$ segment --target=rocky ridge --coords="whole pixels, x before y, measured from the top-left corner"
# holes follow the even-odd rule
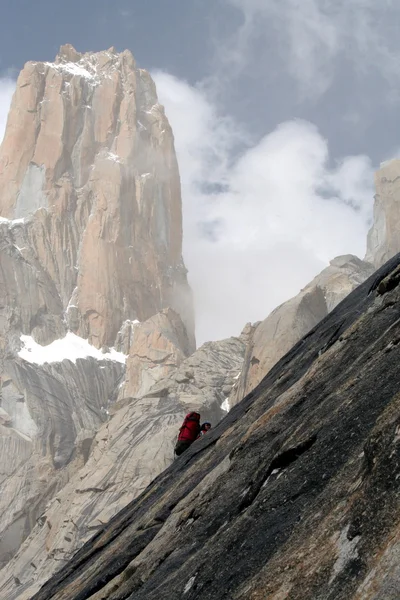
[[[374,207],[374,217],[373,224],[369,233],[366,257],[366,260],[370,262],[377,268],[381,266],[394,255],[400,251],[400,217],[399,205],[400,199],[400,182],[399,178],[400,168],[400,159],[395,159],[383,163],[375,175],[375,185],[376,191]]]

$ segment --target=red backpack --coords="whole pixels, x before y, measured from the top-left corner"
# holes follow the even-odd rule
[[[179,431],[178,441],[182,441],[193,442],[197,437],[200,431],[200,413],[192,412],[187,414]]]

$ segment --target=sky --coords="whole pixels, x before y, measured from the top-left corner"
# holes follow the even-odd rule
[[[61,44],[72,43],[80,52],[102,50],[114,45],[118,50],[131,49],[140,67],[150,70],[156,82],[159,97],[173,128],[182,182],[184,221],[184,257],[194,293],[198,342],[237,335],[248,321],[263,320],[273,308],[297,293],[337,255],[351,253],[364,257],[366,236],[372,220],[374,172],[382,161],[399,155],[398,107],[400,100],[400,3],[396,0],[246,0],[93,0],[61,2],[20,0],[3,0],[0,27],[0,139],[4,130],[8,108],[18,72],[27,60],[53,60]]]

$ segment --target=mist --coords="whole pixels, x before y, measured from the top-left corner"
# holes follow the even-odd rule
[[[159,96],[173,127],[182,183],[184,226],[184,255],[195,300],[197,343],[238,334],[247,322],[262,320],[278,305],[297,293],[337,255],[350,253],[364,257],[367,232],[371,223],[373,203],[373,167],[368,156],[347,156],[331,165],[328,143],[314,124],[304,121],[289,121],[281,124],[252,144],[241,134],[243,150],[237,153],[239,125],[232,120],[221,117],[205,92],[165,73],[155,73],[155,78]]]
[[[306,0],[300,4],[294,0],[223,0],[223,4],[236,13],[230,27],[213,28],[214,58],[206,78],[191,84],[166,72],[154,72],[159,97],[173,128],[182,182],[184,227],[184,256],[194,294],[198,343],[238,334],[247,322],[262,320],[278,305],[296,294],[335,257],[342,254],[365,255],[367,233],[372,221],[374,172],[382,159],[394,157],[398,146],[385,149],[385,157],[373,141],[374,130],[370,124],[399,98],[399,40],[389,25],[400,15],[400,8],[389,2],[384,9],[371,0],[358,1]],[[259,121],[245,109],[251,104],[259,108]],[[346,147],[363,148],[362,152],[346,151]],[[309,118],[293,118],[299,112]],[[287,118],[278,120],[283,112]]]

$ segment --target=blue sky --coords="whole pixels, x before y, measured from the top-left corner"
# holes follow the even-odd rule
[[[373,172],[382,160],[399,155],[400,51],[400,4],[395,0],[255,0],[76,0],[60,3],[47,0],[3,0],[0,33],[0,129],[4,121],[13,83],[9,83],[27,60],[53,60],[61,44],[72,43],[80,52],[110,48],[131,49],[139,65],[151,71],[174,130],[183,186],[185,257],[195,295],[199,338],[203,340],[237,333],[246,321],[263,319],[274,306],[297,292],[335,255],[351,252],[363,256],[373,203]]]
[[[321,94],[302,94],[299,89],[301,71],[309,70],[311,79],[324,77],[322,67],[315,62],[318,44],[296,65],[291,64],[289,45],[300,40],[290,40],[284,28],[290,26],[289,9],[269,9],[268,5],[295,6],[300,3],[291,0],[202,0],[71,0],[64,2],[18,0],[3,0],[0,27],[0,73],[19,71],[27,60],[51,60],[62,43],[72,43],[79,51],[101,50],[112,45],[119,50],[131,49],[139,65],[150,70],[161,69],[195,84],[215,75],[216,65],[223,83],[218,99],[224,110],[229,102],[229,111],[255,133],[291,118],[303,118],[317,123],[324,134],[330,137],[334,153],[369,151],[377,159],[397,146],[397,138],[390,120],[395,113],[399,90],[388,85],[387,77],[398,73],[387,64],[383,71],[379,69],[379,62],[385,59],[385,52],[376,52],[382,40],[370,40],[367,35],[378,32],[380,37],[388,40],[389,57],[386,62],[393,61],[400,46],[397,22],[400,12],[395,3],[387,0],[374,9],[372,0],[339,0],[335,3],[343,14],[343,21],[337,18],[332,28],[340,29],[350,14],[355,13],[355,21],[365,23],[358,34],[367,38],[356,41],[347,34],[330,57],[325,45],[321,57],[334,78],[328,90]],[[330,23],[318,20],[311,6],[330,5],[326,0],[303,0],[304,9],[298,9],[298,30],[302,20],[313,19],[324,37]],[[258,25],[248,26],[246,41],[239,42],[240,31],[249,15],[258,11]],[[234,58],[234,52],[241,54],[243,63]],[[341,5],[353,6],[353,10],[342,10]],[[375,52],[378,65],[369,59]],[[377,25],[368,24],[367,20],[377,20]],[[371,47],[355,49],[365,43]],[[298,77],[294,76],[293,68],[299,71]],[[393,103],[388,111],[389,100]]]
[[[19,70],[27,60],[48,60],[55,56],[61,44],[68,42],[81,51],[98,51],[114,45],[120,51],[126,48],[131,49],[140,65],[149,69],[161,68],[194,81],[207,74],[207,63],[211,57],[208,36],[216,11],[212,7],[214,3],[200,0],[139,0],[135,1],[117,0],[70,0],[66,2],[56,2],[48,0],[4,0],[2,4],[2,17],[0,25],[0,68],[4,70],[13,67]]]

